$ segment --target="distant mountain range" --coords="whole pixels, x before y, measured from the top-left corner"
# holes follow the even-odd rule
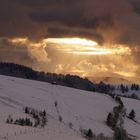
[[[95,83],[100,83],[101,81],[105,83],[112,84],[121,84],[119,83],[127,84],[134,83],[126,79],[117,77],[88,77],[89,80]]]
[[[134,83],[136,84],[140,84],[140,77],[126,77],[115,73],[111,73],[102,72],[98,73],[94,73],[90,76],[87,77],[89,80],[95,83],[100,83],[101,81],[107,84],[122,84],[120,83],[125,84],[130,84]]]

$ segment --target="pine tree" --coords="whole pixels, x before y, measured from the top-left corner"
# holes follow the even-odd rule
[[[93,133],[91,129],[90,128],[87,132],[86,137],[87,139],[92,140],[93,140]]]
[[[59,106],[58,105],[58,102],[56,100],[54,103],[55,107]]]
[[[133,108],[129,114],[129,118],[133,120],[135,119],[135,110],[134,112]]]
[[[134,84],[131,85],[131,90],[134,90]]]
[[[126,130],[125,130],[122,128],[115,128],[114,135],[114,139],[117,140],[129,140],[128,136],[127,135]]]
[[[45,116],[46,118],[46,111],[45,110],[42,112],[44,118]]]
[[[59,121],[62,122],[63,120],[62,116],[59,116]]]
[[[108,126],[112,126],[112,123],[113,117],[112,113],[109,113],[107,117],[107,118],[106,122]]]
[[[135,88],[137,92],[139,89],[139,85],[136,85],[136,88]]]
[[[29,114],[29,108],[27,107],[25,107],[25,113],[28,114]]]

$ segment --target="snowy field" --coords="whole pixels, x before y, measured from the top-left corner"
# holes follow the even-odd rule
[[[105,123],[108,113],[112,111],[113,107],[117,105],[117,104],[112,98],[107,95],[79,90],[47,83],[35,81],[16,78],[5,76],[0,76],[0,136],[2,140],[4,137],[8,137],[8,140],[39,140],[61,140],[65,139],[70,140],[81,140],[83,139],[80,134],[79,130],[80,128],[87,129],[91,128],[94,134],[104,133],[107,136],[113,136],[113,131],[108,127],[107,127]],[[38,129],[27,127],[23,127],[12,125],[5,124],[6,119],[10,114],[14,118],[24,117],[28,116],[23,112],[23,107],[28,106],[37,109],[42,110],[46,109],[48,116],[48,125],[43,129]],[[129,99],[130,100],[123,98],[124,104],[128,107],[128,111],[132,108],[136,108],[137,118],[140,122],[140,101],[133,100]],[[137,128],[131,121],[131,125],[134,132],[136,128],[138,133],[133,133],[132,130],[129,130],[130,134],[137,135],[135,136],[140,137],[139,132],[140,134],[140,129],[137,130],[140,127],[137,123]],[[63,118],[63,122],[59,122],[59,114]],[[73,129],[69,128],[69,123],[73,123]],[[57,106],[57,110],[54,104],[57,100],[58,105]],[[128,123],[124,123],[127,125],[125,127],[127,128]],[[125,120],[129,122],[131,120]]]
[[[137,123],[131,120],[126,118],[125,120],[124,127],[128,132],[128,133],[137,137],[138,137],[139,140],[140,138],[140,101],[138,100],[126,98],[122,98],[122,100],[126,108],[127,115],[129,114],[132,109],[134,109],[135,113],[136,113],[135,116],[136,114],[136,119]]]

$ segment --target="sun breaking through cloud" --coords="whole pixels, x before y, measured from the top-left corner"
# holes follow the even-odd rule
[[[86,76],[86,77],[99,74],[103,75],[107,74],[114,75],[114,74],[119,75],[130,77],[135,77],[137,74],[138,66],[133,64],[134,60],[132,56],[133,56],[133,50],[130,46],[121,44],[111,44],[107,43],[101,44],[93,40],[88,39],[84,38],[64,38],[46,38],[38,40],[39,41],[32,40],[26,37],[27,38],[5,38],[0,42],[5,46],[4,44],[9,45],[9,47],[2,47],[3,53],[10,52],[9,54],[15,52],[17,56],[17,58],[22,56],[23,55],[18,56],[18,53],[22,54],[26,53],[28,56],[30,61],[26,61],[26,65],[30,65],[34,68],[38,70],[48,71],[57,73],[70,74],[76,74],[82,76]],[[21,59],[14,59],[14,62],[18,63],[20,62],[17,61]],[[12,50],[9,48],[13,48]],[[10,56],[9,59],[11,59]]]
[[[43,39],[38,42],[35,42],[31,41],[27,38],[14,38],[12,39],[8,39],[9,41],[10,42],[15,45],[21,45],[19,44],[26,45],[31,51],[32,49],[34,50],[38,48],[43,49],[45,50],[46,48],[53,47],[56,49],[65,53],[69,53],[77,55],[109,55],[115,54],[122,55],[124,54],[131,55],[131,50],[128,46],[124,45],[112,45],[106,44],[102,46],[100,45],[96,42],[88,39],[80,38],[51,38]],[[39,50],[38,51],[39,53]]]
[[[96,42],[88,39],[80,38],[47,38],[49,39],[44,39],[42,42],[47,44],[45,45],[49,47],[49,44],[54,44],[52,45],[58,48],[56,49],[58,49],[65,52],[66,53],[71,53],[77,55],[75,54],[80,55],[99,55],[116,54],[131,54],[131,49],[128,48],[130,47],[120,45],[108,46],[109,45],[102,46],[100,45]]]

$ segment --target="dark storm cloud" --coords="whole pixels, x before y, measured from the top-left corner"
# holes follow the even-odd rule
[[[92,39],[98,42],[103,44],[110,43],[111,45],[118,44],[126,44],[132,49],[132,53],[134,58],[134,63],[139,66],[140,60],[140,54],[139,56],[140,48],[140,38],[139,40],[140,32],[140,0],[0,0],[0,38],[4,38],[0,42],[0,60],[12,60],[19,63],[21,61],[25,60],[27,64],[34,65],[36,61],[37,53],[40,57],[44,53],[43,49],[39,54],[37,52],[39,49],[35,52],[27,50],[27,48],[23,46],[19,46],[24,50],[19,49],[15,51],[17,46],[14,46],[8,42],[7,43],[7,38],[20,37],[28,37],[31,42],[37,40],[41,40],[48,37],[80,37]],[[34,57],[30,57],[31,53],[34,53]],[[47,54],[51,57],[53,54]],[[2,50],[6,49],[8,50],[2,51]]]
[[[84,14],[82,10],[80,11],[54,11],[40,12],[36,12],[31,14],[31,19],[36,22],[43,23],[52,22],[56,22],[64,24],[68,26],[76,27],[80,27],[89,28],[95,29],[100,26],[104,26],[108,27],[109,26],[113,26],[113,20],[111,16],[109,15],[105,15],[97,17],[98,16],[93,17],[90,19],[89,19],[86,17],[84,17]]]
[[[103,43],[103,36],[102,38],[101,34],[99,34],[96,32],[89,30],[79,29],[75,28],[77,29],[73,28],[72,30],[70,27],[48,27],[48,32],[50,37],[64,37],[62,36],[69,37],[82,37],[84,38],[85,36],[89,39],[95,40],[99,42],[99,43]]]
[[[96,11],[95,9],[95,14],[92,16],[87,16],[88,14],[88,6],[84,6],[89,2],[90,4],[90,0],[87,1],[83,0],[76,1],[72,0],[71,1],[67,0],[38,0],[40,1],[34,0],[12,0],[14,1],[10,2],[7,0],[1,0],[0,11],[0,36],[7,36],[11,37],[13,36],[17,36],[40,37],[44,38],[47,34],[48,24],[54,23],[55,22],[65,26],[71,27],[71,29],[76,27],[79,28],[87,28],[94,29],[94,32],[97,31],[96,29],[101,26],[104,27],[109,27],[114,25],[113,18],[111,14],[107,13],[99,15],[97,14],[96,16]],[[83,34],[83,36],[85,35],[87,34]],[[99,34],[98,31],[97,34]],[[82,31],[81,34],[83,33]]]
[[[64,6],[69,5],[75,3],[77,3],[75,0],[37,0],[39,1],[35,0],[37,1],[33,0],[16,0],[17,2],[27,6],[30,7],[35,7],[39,8],[40,7],[44,7],[52,5],[54,6],[55,5],[61,6],[59,5],[66,5]],[[79,0],[78,3],[79,3],[83,1],[84,0]]]
[[[5,0],[0,0],[0,36],[11,37],[15,37],[17,36],[24,37],[26,36],[32,38],[42,38],[46,37],[51,34],[48,30],[49,26],[50,25],[54,24],[54,27],[62,26],[73,29],[74,28],[81,28],[81,30],[89,30],[93,31],[93,35],[91,32],[91,39],[94,34],[99,34],[105,41],[110,39],[114,42],[121,40],[122,43],[128,42],[140,42],[136,39],[135,41],[135,31],[138,32],[140,20],[140,18],[135,15],[135,13],[140,13],[140,4],[139,0],[110,0],[106,1],[100,0],[11,0],[13,1]],[[82,31],[79,31],[78,35],[88,37],[89,39],[90,34],[86,33]],[[64,34],[64,30],[60,36],[69,34],[71,37],[77,33],[71,31],[71,32]],[[105,34],[106,32],[111,33],[113,32],[113,37]],[[129,37],[123,37],[126,33],[130,33]],[[55,34],[53,29],[53,35]],[[56,29],[56,35],[58,32]],[[123,42],[123,38],[124,38],[124,42]]]
[[[34,21],[43,23],[44,22],[50,22],[54,21],[57,22],[55,21],[62,22],[68,22],[70,25],[70,23],[72,19],[77,21],[82,15],[81,12],[77,11],[79,12],[69,11],[66,12],[66,13],[63,11],[50,11],[42,12],[38,11],[40,12],[35,12],[31,14],[31,19]]]
[[[140,14],[140,1],[138,0],[130,0],[131,5],[132,4],[134,12],[137,12],[135,13]]]

